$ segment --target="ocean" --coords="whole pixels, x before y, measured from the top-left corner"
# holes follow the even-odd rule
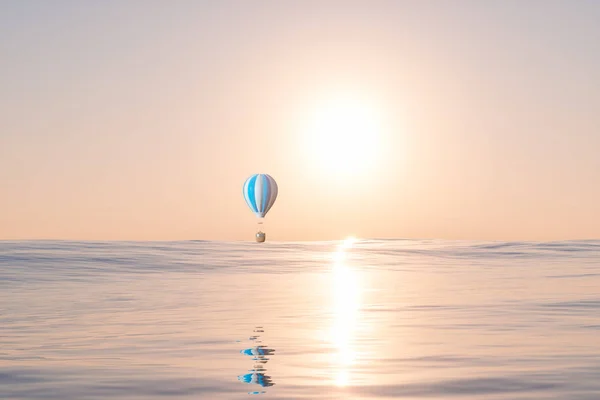
[[[389,399],[600,400],[600,241],[520,242],[485,242],[429,240],[349,240],[324,242],[219,242],[215,241],[135,242],[0,241],[0,399],[88,400],[125,399]]]

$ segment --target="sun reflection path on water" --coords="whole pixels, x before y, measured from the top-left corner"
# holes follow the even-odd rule
[[[360,303],[360,285],[356,271],[349,266],[345,260],[346,251],[354,244],[356,238],[350,237],[344,240],[333,255],[332,280],[333,280],[332,303],[333,324],[330,331],[329,341],[336,350],[333,361],[335,373],[334,380],[335,385],[341,387],[347,386],[351,379],[350,373],[352,365],[357,361],[357,355],[354,346]]]

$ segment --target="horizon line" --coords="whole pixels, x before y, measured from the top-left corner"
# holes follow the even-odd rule
[[[490,242],[513,243],[541,243],[564,242],[600,241],[600,237],[596,238],[584,238],[550,239],[543,240],[527,239],[520,240],[516,239],[462,239],[425,237],[421,238],[407,238],[399,237],[395,238],[383,237],[379,238],[375,237],[358,237],[350,235],[337,239],[309,240],[270,240],[265,243],[322,243],[343,241],[351,237],[357,242],[366,241],[429,241],[452,242]],[[233,243],[256,243],[254,240],[248,240],[234,239],[230,240],[218,239],[84,239],[32,238],[22,238],[20,239],[0,239],[0,243],[3,242],[66,242],[89,243],[174,243],[192,242]]]

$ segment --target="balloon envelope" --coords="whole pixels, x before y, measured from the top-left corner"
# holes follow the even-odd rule
[[[273,205],[277,197],[278,191],[278,186],[274,179],[269,174],[254,174],[245,181],[243,188],[243,194],[246,202],[251,210],[257,217],[262,218],[266,215]]]

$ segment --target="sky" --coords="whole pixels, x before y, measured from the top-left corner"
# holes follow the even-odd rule
[[[600,238],[600,2],[591,0],[405,1],[124,0],[88,1],[3,0],[0,7],[0,239],[153,240],[253,240],[257,220],[243,200],[242,184],[253,173],[268,173],[278,182],[279,195],[264,222],[268,240],[335,240],[351,235],[363,238],[425,238],[491,240],[551,240]]]

